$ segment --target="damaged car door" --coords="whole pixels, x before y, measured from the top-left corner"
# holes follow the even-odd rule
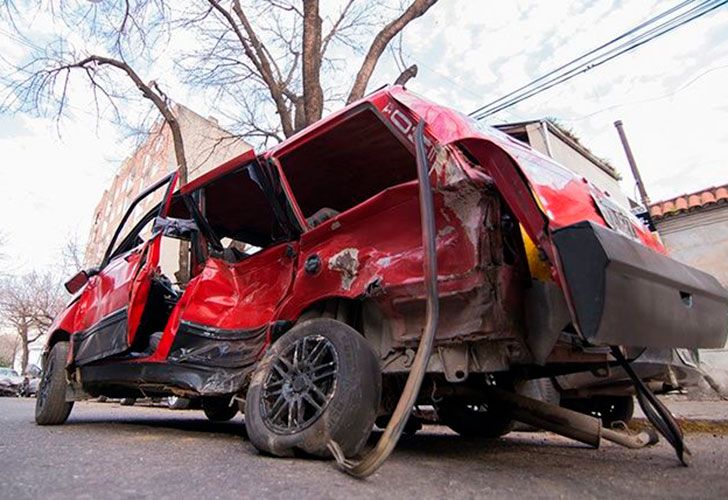
[[[279,305],[288,292],[293,278],[296,264],[298,228],[281,207],[281,198],[275,196],[271,181],[251,152],[230,165],[217,170],[212,177],[202,177],[182,188],[182,194],[196,200],[198,224],[207,240],[208,256],[200,273],[191,280],[180,302],[179,322],[167,359],[171,362],[238,372],[254,363],[269,339]],[[218,387],[197,388],[203,393],[216,392]]]
[[[72,352],[75,365],[87,364],[129,350],[140,321],[149,291],[151,277],[159,262],[160,233],[156,233],[152,230],[154,219],[165,214],[177,178],[176,174],[170,174],[151,186],[132,202],[124,214],[114,234],[97,271],[92,272],[80,298],[76,316],[76,334],[72,336]]]

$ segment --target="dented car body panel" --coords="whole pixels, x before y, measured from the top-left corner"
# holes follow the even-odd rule
[[[295,323],[311,317],[334,317],[354,327],[374,345],[384,374],[406,372],[424,325],[426,298],[413,133],[418,120],[426,120],[426,144],[435,209],[440,318],[429,370],[452,382],[465,381],[469,374],[516,370],[528,378],[528,367],[538,367],[538,376],[582,371],[609,365],[610,359],[593,346],[614,344],[645,347],[705,347],[726,342],[728,295],[707,274],[690,269],[691,280],[682,279],[688,268],[664,256],[664,247],[641,223],[586,180],[500,132],[480,128],[464,115],[421,99],[399,87],[387,87],[313,125],[264,154],[245,153],[164,198],[157,214],[193,220],[199,230],[190,242],[190,280],[179,290],[166,286],[159,265],[162,233],[111,258],[53,324],[49,344],[69,336],[73,347],[67,364],[73,381],[91,394],[159,393],[202,396],[238,393],[245,388],[251,370],[272,342]],[[553,235],[584,222],[599,227],[609,241],[628,241],[664,267],[641,279],[648,287],[636,287],[631,315],[649,311],[651,320],[670,332],[662,337],[655,328],[647,335],[616,336],[619,303],[609,302],[616,292],[609,287],[596,288],[588,283],[574,284],[572,261],[592,257],[564,251]],[[649,291],[658,281],[665,296],[691,295],[679,317],[660,322]],[[589,298],[609,304],[602,311],[611,318],[593,329],[583,320]],[[636,278],[640,265],[611,267],[625,282]],[[675,334],[687,324],[685,336]]]

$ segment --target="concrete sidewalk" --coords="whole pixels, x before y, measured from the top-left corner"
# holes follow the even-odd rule
[[[686,396],[665,396],[660,398],[677,418],[691,420],[728,421],[728,401],[702,401],[688,400]],[[635,401],[635,418],[645,418],[639,406]]]

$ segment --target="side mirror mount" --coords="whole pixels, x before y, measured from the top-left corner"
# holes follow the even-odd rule
[[[183,240],[191,240],[193,234],[197,232],[198,228],[195,222],[191,219],[181,219],[161,217],[155,217],[153,225],[153,233],[162,233],[162,235],[173,238]]]
[[[64,284],[65,289],[71,294],[75,294],[76,293],[83,288],[84,285],[88,282],[89,278],[89,274],[84,270],[80,271],[66,282]]]

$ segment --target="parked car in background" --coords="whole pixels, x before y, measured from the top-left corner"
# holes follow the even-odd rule
[[[30,364],[26,369],[24,373],[22,387],[20,393],[21,396],[26,397],[34,397],[37,393],[41,378],[42,370],[36,364]]]
[[[289,456],[298,451],[342,459],[360,452],[377,417],[402,424],[415,404],[433,405],[440,421],[465,435],[498,437],[512,430],[518,387],[526,380],[605,372],[634,359],[644,348],[692,348],[724,345],[728,331],[728,293],[711,276],[666,257],[663,246],[638,219],[591,183],[520,142],[397,87],[387,87],[313,125],[261,155],[250,151],[179,188],[174,173],[152,185],[128,207],[98,267],[80,272],[66,284],[74,297],[50,328],[36,413],[38,424],[60,424],[67,419],[75,399],[103,396],[122,398],[177,396],[197,400],[212,421],[230,420],[243,399],[247,431],[254,446],[272,455]],[[160,257],[171,249],[181,268],[165,270]],[[403,387],[415,388],[403,414],[398,409]],[[523,412],[566,411],[541,403],[523,407]],[[596,442],[602,434],[599,421],[576,415],[594,425]],[[418,384],[406,383],[415,372]]]
[[[0,367],[0,396],[19,396],[23,386],[23,378],[14,369],[6,367]]]

